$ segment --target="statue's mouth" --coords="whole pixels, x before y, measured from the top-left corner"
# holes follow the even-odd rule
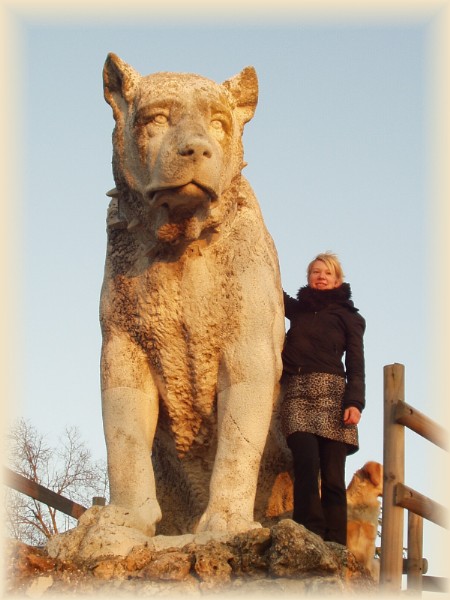
[[[194,182],[190,182],[181,186],[167,187],[163,187],[149,191],[149,197],[154,207],[164,206],[171,210],[181,209],[186,210],[196,210],[201,205],[208,204],[217,200],[217,195],[212,189]]]

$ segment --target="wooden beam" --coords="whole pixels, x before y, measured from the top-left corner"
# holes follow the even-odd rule
[[[403,575],[407,575],[408,573],[408,558],[403,558],[402,562],[403,566],[402,571]],[[422,574],[426,574],[428,571],[428,561],[425,557],[422,560]]]
[[[399,482],[395,487],[395,496],[394,500],[396,505],[405,508],[410,511],[445,528],[448,528],[448,512],[445,507]]]
[[[442,427],[434,421],[416,409],[404,402],[396,402],[394,410],[394,419],[396,423],[402,424],[431,442],[445,450],[448,450],[448,432]]]
[[[30,497],[78,520],[87,509],[83,506],[66,498],[43,486],[17,473],[4,466],[5,479],[5,483],[10,487]]]

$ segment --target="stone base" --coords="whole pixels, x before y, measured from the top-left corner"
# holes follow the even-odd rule
[[[102,531],[97,521],[92,527],[88,524],[95,520],[96,513],[90,515],[75,529],[51,539],[44,551],[17,544],[8,558],[10,565],[7,571],[6,591],[10,593],[26,592],[27,597],[68,592],[83,595],[103,592],[107,594],[176,595],[180,594],[201,595],[218,592],[233,596],[253,595],[262,596],[282,593],[286,595],[343,594],[365,594],[378,591],[378,585],[345,547],[327,542],[289,519],[284,520],[270,528],[255,529],[239,535],[221,534],[222,540],[214,539],[214,533],[200,539],[194,535],[148,538],[127,527],[107,527]]]

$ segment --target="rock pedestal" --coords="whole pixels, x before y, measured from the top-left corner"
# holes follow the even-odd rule
[[[9,546],[6,588],[7,593],[25,593],[29,596],[70,592],[82,595],[101,592],[108,593],[158,595],[186,594],[200,596],[217,593],[235,596],[252,594],[258,596],[277,593],[310,595],[317,594],[365,594],[378,591],[378,585],[371,579],[370,575],[345,547],[324,540],[287,518],[270,528],[255,529],[238,535],[218,538],[217,534],[208,541],[186,536],[169,537],[157,536],[128,549],[123,544],[121,553],[116,555],[106,553],[108,547],[105,543],[94,559],[93,544],[85,546],[83,557],[73,555],[76,544],[69,532],[51,540],[45,550],[33,548],[17,543]],[[91,559],[86,554],[86,547],[91,547]]]

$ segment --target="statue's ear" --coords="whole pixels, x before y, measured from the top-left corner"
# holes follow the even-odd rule
[[[250,66],[243,69],[240,73],[222,83],[222,85],[231,93],[235,100],[237,109],[241,114],[242,122],[246,123],[253,117],[256,107],[258,99],[258,82],[256,72],[254,68]]]
[[[104,97],[113,110],[114,117],[117,121],[118,117],[122,114],[134,96],[135,91],[140,77],[139,73],[113,53],[109,53],[105,62],[103,70],[103,77]]]

